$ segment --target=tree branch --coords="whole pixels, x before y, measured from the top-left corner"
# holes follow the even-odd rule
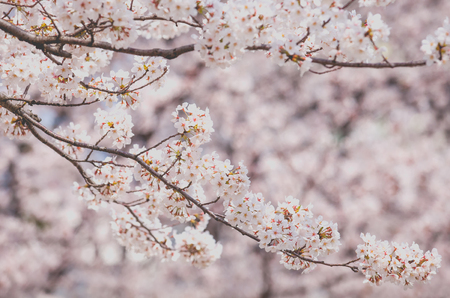
[[[173,18],[168,19],[154,15],[152,16],[144,16],[134,17],[134,20],[138,21],[155,20],[165,21],[172,22],[177,26],[178,26],[178,22],[179,23],[185,24],[192,27],[202,28],[202,25],[198,24],[191,23],[187,21],[181,20],[177,20],[171,19]]]
[[[41,36],[37,36],[22,29],[4,20],[0,19],[0,29],[18,38],[18,39],[29,43],[35,45],[38,49],[42,49],[56,56],[67,58],[71,58],[71,54],[66,51],[50,47],[49,44],[58,44],[62,45],[67,44],[74,45],[78,45],[95,48],[99,48],[112,51],[140,56],[162,57],[168,59],[174,59],[183,54],[194,51],[194,44],[185,45],[177,48],[169,49],[161,49],[157,48],[151,49],[121,48],[117,48],[108,42],[87,40],[74,37],[64,36],[51,36],[45,37]],[[405,62],[388,63],[344,62],[319,58],[312,58],[312,63],[320,64],[324,66],[337,66],[349,68],[386,68],[413,67],[426,66],[425,60]],[[250,46],[245,49],[250,51],[261,50],[268,51],[271,47],[268,45],[261,45],[257,46]]]
[[[67,58],[71,58],[71,53],[49,46],[49,44],[56,44],[63,45],[67,44],[72,45],[79,45],[94,48],[98,48],[112,51],[140,56],[162,57],[168,59],[174,59],[181,55],[194,50],[194,44],[187,45],[171,49],[158,49],[160,48],[150,49],[122,48],[117,48],[108,42],[87,40],[74,37],[64,36],[37,36],[22,29],[4,20],[0,19],[0,29],[7,33],[16,37],[20,40],[31,44],[56,56]]]
[[[388,68],[411,67],[418,67],[425,66],[426,62],[425,60],[405,62],[388,63],[384,62],[378,63],[354,62],[344,62],[333,60],[326,59],[322,58],[317,58],[311,57],[313,63],[320,64],[326,67],[332,66],[336,66],[350,68]],[[268,45],[261,45],[248,47],[247,46],[246,50],[253,51],[261,50],[266,51],[270,50],[271,47]]]

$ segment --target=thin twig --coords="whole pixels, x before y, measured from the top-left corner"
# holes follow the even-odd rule
[[[170,136],[164,139],[155,145],[149,148],[144,150],[137,154],[137,156],[139,156],[159,146],[170,139],[179,135],[183,135],[183,133],[177,133],[175,134]]]
[[[104,140],[104,139],[108,134],[110,131],[107,131],[95,144],[97,147],[101,141]],[[85,161],[89,161],[90,156],[91,156],[94,151],[92,148],[91,150],[87,156],[86,155]]]
[[[14,9],[14,7],[10,7],[12,8],[7,12],[5,12],[7,13],[3,12],[3,15],[1,19],[3,19],[7,17],[10,19],[9,15]]]
[[[310,69],[309,72],[313,72],[312,73],[320,75],[332,72],[337,71],[343,68],[341,67],[337,67],[339,68],[334,68],[326,71],[320,72],[314,71]]]
[[[198,24],[191,23],[187,21],[183,20],[173,20],[172,18],[168,19],[154,15],[152,16],[144,16],[134,17],[134,20],[137,21],[156,20],[173,22],[174,24],[178,26],[178,22],[179,23],[185,24],[192,27],[200,28],[204,27],[201,24],[197,23]]]
[[[42,102],[44,101],[29,100],[22,98],[10,98],[9,100],[15,101],[19,101],[24,102],[30,105],[30,106],[37,105],[51,106],[58,107],[76,107],[88,105],[99,102],[100,100],[97,99],[93,101],[89,102],[82,101],[84,102],[77,104],[66,104],[54,103]]]
[[[306,35],[300,40],[295,44],[298,45],[305,42],[309,36],[310,34],[310,30],[308,26],[307,30]]]
[[[345,267],[349,268],[354,272],[359,272],[359,270],[358,266],[350,266],[349,264],[356,262],[361,259],[358,258],[345,263],[339,264],[333,264],[327,263],[323,261],[314,260],[309,258],[304,257],[294,251],[286,250],[282,252],[286,253],[289,256],[295,257],[307,262],[324,265],[330,267]]]
[[[49,15],[51,14],[47,12],[45,8],[39,0],[39,5],[42,9],[42,11],[40,11],[42,15],[50,19],[51,22],[57,32],[59,37],[62,36],[62,35],[59,29],[56,25],[56,24],[53,19],[52,15]]]
[[[161,75],[155,79],[143,85],[132,90],[127,90],[132,86],[130,85],[134,84],[146,76],[144,75],[143,75],[135,81],[131,80],[130,81],[125,87],[117,91],[114,91],[106,89],[95,87],[90,85],[83,82],[78,83],[84,87],[84,88],[89,89],[95,90],[111,94],[123,95],[127,93],[132,93],[145,87],[154,83],[159,80],[168,72],[168,68],[166,67]]]
[[[168,68],[166,67],[165,67],[163,72],[160,76],[153,80],[147,83],[142,86],[136,88],[132,90],[128,91],[128,93],[131,93],[146,87],[147,86],[148,86],[154,83],[159,80],[168,72]]]
[[[53,62],[58,65],[59,65],[59,66],[63,64],[63,63],[58,61],[50,54],[46,51],[44,50],[42,50],[43,54]]]
[[[162,175],[164,177],[175,165],[179,160],[180,162],[181,156],[182,155],[178,155],[174,161],[172,163],[166,170]]]
[[[203,203],[202,206],[206,206],[207,205],[216,203],[220,198],[220,197],[221,196],[217,197],[218,198],[214,200],[206,203]]]

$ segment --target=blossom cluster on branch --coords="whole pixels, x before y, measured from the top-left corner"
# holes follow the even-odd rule
[[[365,244],[358,245],[356,252],[361,261],[358,265],[366,276],[365,282],[369,282],[378,285],[386,281],[397,284],[402,285],[406,288],[411,288],[416,281],[426,281],[430,280],[440,266],[442,259],[435,248],[431,251],[423,252],[415,242],[410,246],[406,243],[399,244],[394,242],[390,244],[386,241],[375,241],[376,237],[368,233],[360,235]]]

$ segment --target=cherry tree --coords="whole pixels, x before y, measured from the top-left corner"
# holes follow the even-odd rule
[[[341,244],[338,223],[314,214],[312,205],[288,195],[284,198],[273,198],[274,203],[255,187],[251,187],[249,170],[244,162],[233,165],[216,152],[202,153],[214,136],[213,120],[207,107],[182,102],[170,113],[174,128],[160,128],[161,139],[153,144],[144,139],[133,142],[139,122],[159,114],[154,111],[144,114],[146,106],[154,106],[150,90],[164,87],[172,60],[181,61],[191,52],[197,52],[207,67],[233,69],[233,63],[260,52],[280,66],[295,66],[302,77],[307,72],[322,74],[346,68],[405,68],[437,65],[445,68],[450,54],[450,28],[448,17],[439,28],[422,41],[423,61],[392,62],[388,59],[386,44],[391,30],[378,14],[368,13],[364,20],[354,9],[358,3],[360,7],[387,6],[393,1],[277,1],[253,1],[0,1],[3,16],[0,20],[2,35],[0,69],[4,92],[0,96],[1,127],[7,137],[20,141],[33,138],[70,163],[84,180],[73,183],[73,190],[91,209],[110,212],[112,231],[119,243],[135,254],[169,261],[182,259],[199,268],[207,267],[220,258],[223,249],[207,228],[208,222],[215,221],[258,243],[260,248],[279,255],[281,264],[288,269],[311,271],[318,265],[349,268],[352,272],[363,272],[366,282],[378,285],[389,282],[408,288],[419,282],[430,280],[440,266],[441,258],[436,249],[425,252],[416,244],[381,241],[369,233],[361,233],[362,244],[357,244],[355,257],[347,261],[332,263],[324,261],[324,256],[338,252]],[[48,122],[54,109],[63,109],[78,114],[68,125],[51,128]],[[147,40],[178,40],[186,43],[169,49],[149,48]],[[118,69],[104,73],[117,55],[132,57]],[[7,288],[21,279],[6,274],[1,283]],[[28,250],[29,257],[45,254],[38,245]],[[49,258],[44,261],[52,272],[59,260]],[[9,217],[11,235],[17,234],[15,220]],[[18,267],[28,271],[30,264],[26,262]],[[23,235],[33,235],[32,224]],[[33,218],[37,227],[42,221]],[[340,133],[345,135],[345,122]]]

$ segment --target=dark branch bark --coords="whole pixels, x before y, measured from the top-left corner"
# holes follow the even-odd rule
[[[67,58],[71,58],[71,54],[69,52],[50,46],[50,44],[65,45],[65,44],[74,45],[79,45],[94,48],[99,48],[112,51],[140,56],[147,56],[162,57],[168,59],[174,59],[183,54],[189,52],[194,51],[194,44],[187,45],[171,49],[158,49],[160,48],[150,49],[122,48],[117,48],[108,42],[98,41],[93,42],[89,39],[82,39],[74,37],[64,36],[37,36],[18,27],[4,20],[0,19],[0,29],[7,33],[16,37],[20,40],[36,46],[36,48],[46,51],[56,56]]]
[[[337,66],[335,67],[358,68],[388,68],[411,67],[420,67],[426,65],[426,61],[422,60],[418,61],[403,62],[389,63],[384,62],[378,63],[353,62],[343,62],[339,61],[320,58],[315,58],[311,57],[313,63],[319,64],[330,67]],[[248,47],[246,49],[250,51],[255,51],[259,50],[268,51],[271,47],[268,45],[261,45]]]

